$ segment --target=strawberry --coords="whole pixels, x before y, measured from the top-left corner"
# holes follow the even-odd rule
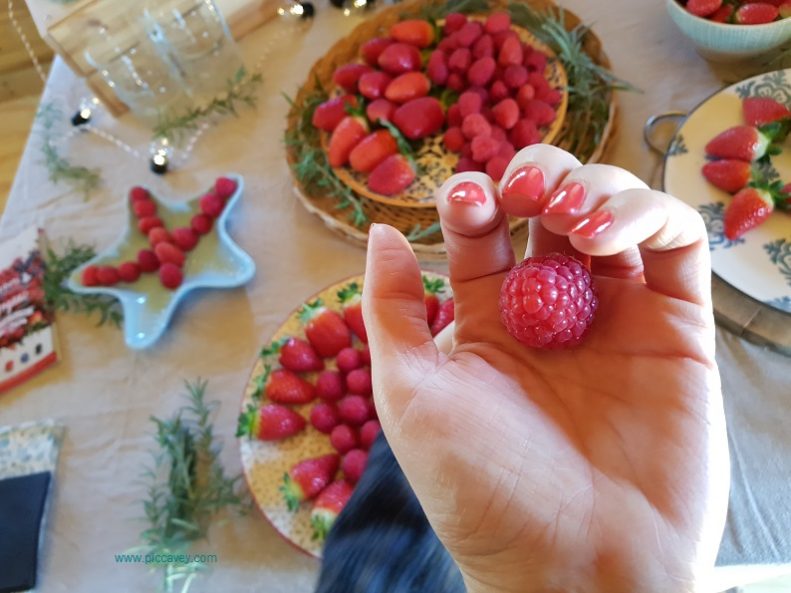
[[[155,216],[149,216],[139,220],[137,225],[139,230],[142,234],[147,235],[151,229],[164,226],[163,222],[159,217]]]
[[[383,96],[392,79],[389,75],[380,71],[376,70],[365,73],[359,78],[359,91],[365,98],[373,100]]]
[[[445,18],[445,24],[443,30],[446,36],[459,31],[468,21],[467,16],[461,13],[449,13]]]
[[[300,313],[300,318],[305,326],[305,334],[311,344],[320,355],[325,358],[337,355],[340,350],[351,345],[351,333],[343,318],[340,314],[325,307],[321,298],[303,306]]]
[[[150,244],[154,247],[161,243],[171,243],[173,240],[171,235],[165,228],[161,227],[155,227],[150,229],[148,233],[148,240]]]
[[[726,209],[724,216],[724,234],[729,240],[734,240],[740,237],[748,231],[758,226],[766,220],[774,209],[774,203],[772,194],[769,190],[749,187],[738,192]]]
[[[135,262],[127,261],[118,266],[118,274],[121,281],[128,283],[132,283],[137,281],[141,274],[140,266]]]
[[[459,47],[469,48],[480,38],[483,33],[483,26],[478,21],[469,21],[456,33],[456,40]]]
[[[204,235],[211,231],[213,223],[213,219],[205,214],[197,214],[190,220],[190,226],[195,233],[199,235]]]
[[[159,268],[160,264],[159,260],[153,250],[147,249],[141,249],[137,255],[137,262],[139,265],[142,272],[151,272],[155,271]]]
[[[760,129],[752,126],[735,126],[719,134],[706,145],[705,151],[708,156],[720,158],[740,160],[750,162],[758,160],[768,152],[772,141],[769,135],[762,132],[764,128]]]
[[[298,373],[303,372],[308,372],[321,371],[325,368],[324,363],[309,342],[300,338],[290,337],[274,343],[268,347],[261,350],[261,356],[266,356],[279,353],[278,361],[287,370]]]
[[[348,162],[349,156],[354,147],[368,134],[368,123],[362,118],[354,116],[346,116],[337,126],[333,132],[330,139],[328,153],[329,162],[332,167],[339,167],[344,165]]]
[[[750,126],[758,127],[779,120],[791,117],[791,111],[785,106],[773,99],[768,97],[749,97],[744,99],[742,104],[745,123]]]
[[[358,438],[356,430],[345,424],[340,424],[333,429],[330,434],[330,443],[340,454],[344,454],[358,446]]]
[[[337,402],[337,408],[340,419],[347,424],[354,426],[360,426],[370,419],[368,406],[366,398],[360,395],[348,395]]]
[[[426,73],[431,81],[433,83],[438,86],[444,86],[447,81],[449,74],[449,70],[445,53],[440,50],[435,50],[430,56],[426,68]]]
[[[421,65],[421,57],[418,48],[413,45],[401,43],[393,43],[384,49],[378,58],[377,63],[381,69],[390,74],[396,75],[411,71],[418,70]]]
[[[97,266],[90,265],[83,269],[81,277],[81,283],[85,286],[95,286],[99,285],[98,274],[98,270]]]
[[[106,286],[112,286],[118,283],[120,280],[119,271],[113,266],[99,266],[96,272],[96,276],[99,285]]]
[[[226,200],[230,198],[234,193],[236,191],[237,185],[236,181],[227,177],[220,177],[215,180],[214,191],[221,199]]]
[[[380,98],[370,102],[366,108],[366,115],[369,121],[375,123],[379,123],[380,120],[391,121],[397,107],[396,105],[386,99]]]
[[[379,421],[374,419],[366,422],[360,429],[360,446],[367,451],[373,444],[381,430],[381,426]]]
[[[424,301],[426,309],[426,314],[427,324],[431,325],[435,318],[439,308],[439,300],[436,294],[445,288],[445,283],[441,278],[431,279],[424,275],[422,277],[424,288]]]
[[[162,285],[170,290],[174,290],[180,286],[183,281],[183,273],[180,267],[171,263],[163,263],[159,268],[159,278]]]
[[[372,386],[371,373],[370,369],[366,367],[367,368],[358,368],[350,371],[346,376],[346,381],[347,389],[350,394],[365,396],[370,396],[372,392]]]
[[[287,369],[277,369],[271,373],[266,388],[266,395],[273,402],[282,404],[297,405],[308,403],[315,398],[315,390],[313,385]]]
[[[431,136],[440,130],[444,122],[444,115],[441,105],[435,97],[422,97],[406,102],[395,111],[393,118],[393,124],[409,139],[416,140]]]
[[[323,541],[326,537],[335,521],[350,498],[353,492],[353,486],[344,480],[340,480],[332,483],[320,493],[315,502],[311,514],[311,523],[313,530],[313,539]]]
[[[398,147],[396,141],[388,130],[377,130],[358,143],[351,152],[349,156],[349,162],[353,170],[360,172],[367,173],[371,171],[380,163],[389,156],[398,152]]]
[[[337,293],[337,297],[343,308],[343,315],[347,325],[351,330],[362,342],[367,344],[367,335],[362,314],[361,299],[361,290],[357,282],[353,282],[343,288]]]
[[[434,321],[430,327],[432,336],[436,336],[437,334],[454,320],[455,314],[454,299],[451,297],[441,303],[439,309],[438,313]]]
[[[485,23],[485,29],[487,33],[492,34],[510,30],[511,24],[511,18],[509,13],[505,12],[496,12],[489,15]]]
[[[791,14],[791,2],[786,1],[780,4],[778,9],[780,18],[783,19],[788,18]]]
[[[737,9],[733,17],[736,24],[749,25],[755,25],[769,23],[777,19],[779,15],[778,7],[772,5],[767,3],[752,3],[743,5]]]
[[[352,95],[344,95],[326,101],[317,106],[312,117],[312,123],[314,127],[331,133],[337,126],[348,114],[346,110],[349,107],[357,107],[357,99]]]
[[[362,363],[360,353],[358,350],[352,347],[348,347],[343,349],[337,354],[336,359],[337,368],[344,373],[348,373],[361,367]]]
[[[361,449],[353,449],[346,453],[342,459],[340,468],[343,473],[345,479],[352,484],[356,484],[359,480],[364,472],[368,457],[367,452]]]
[[[343,377],[339,371],[325,370],[318,375],[315,386],[315,392],[318,397],[325,401],[336,401],[342,398],[345,392],[345,387]]]
[[[729,24],[735,10],[734,6],[729,4],[723,4],[717,11],[708,17],[711,21],[720,23],[725,24]]]
[[[371,67],[365,64],[352,63],[341,66],[334,71],[333,76],[333,82],[341,87],[348,93],[353,94],[358,92],[358,83],[362,75],[373,70]]]
[[[723,0],[687,0],[686,7],[687,11],[697,16],[706,17],[716,12],[722,6]]]
[[[199,236],[189,227],[181,227],[173,230],[171,234],[175,245],[183,251],[190,251],[196,246],[199,240]]]
[[[208,216],[215,218],[219,217],[225,205],[225,201],[213,192],[209,192],[200,198],[199,203],[201,211]]]
[[[331,483],[339,467],[340,460],[338,454],[331,454],[304,460],[294,465],[284,477],[280,489],[289,510],[293,512],[299,508],[300,503],[314,498]]]
[[[420,19],[412,19],[399,22],[392,25],[389,32],[391,37],[399,42],[411,44],[421,48],[429,47],[434,42],[434,28],[428,21]]]
[[[340,420],[336,407],[333,404],[325,402],[321,402],[314,405],[310,413],[310,419],[311,425],[323,434],[330,434],[335,427],[339,424]]]
[[[707,162],[702,169],[703,176],[712,184],[721,189],[730,193],[735,193],[744,188],[750,180],[751,176],[751,165],[747,162],[729,159]]]
[[[498,55],[498,64],[501,66],[506,67],[510,65],[521,65],[524,57],[522,45],[518,37],[514,36],[510,37],[507,37],[504,41]]]
[[[136,200],[132,204],[132,208],[135,214],[140,219],[156,215],[157,211],[156,205],[151,199],[145,198]]]
[[[246,411],[241,413],[238,420],[236,435],[238,437],[246,436],[266,441],[278,441],[294,435],[304,429],[306,422],[304,418],[296,412],[279,404],[270,404],[258,408],[253,404],[249,405]]]
[[[376,67],[379,57],[386,47],[387,47],[394,42],[388,38],[372,38],[364,43],[360,48],[361,54],[364,60],[369,66]]]
[[[409,72],[400,75],[391,81],[385,91],[385,97],[392,102],[402,104],[413,99],[426,96],[430,90],[431,84],[430,80],[422,72]]]
[[[498,125],[507,130],[513,128],[519,119],[520,112],[519,110],[519,106],[515,100],[510,98],[508,98],[496,103],[492,109],[492,114],[495,121]]]
[[[161,242],[155,246],[154,251],[158,259],[162,264],[169,263],[177,266],[182,267],[185,261],[185,254],[177,247],[171,243]]]
[[[381,162],[370,174],[367,181],[367,185],[370,190],[385,196],[391,196],[399,194],[407,188],[414,180],[416,176],[415,170],[411,162],[403,154],[393,154]]]
[[[129,194],[129,199],[132,203],[136,202],[140,200],[150,199],[150,193],[144,187],[135,186],[130,189]]]

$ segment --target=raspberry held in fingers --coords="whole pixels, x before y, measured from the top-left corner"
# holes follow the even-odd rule
[[[509,334],[522,343],[533,348],[557,349],[575,346],[581,342],[592,322],[598,303],[590,272],[575,258],[557,253],[543,256],[528,258],[510,270],[503,283],[500,294],[499,307],[502,322]]]

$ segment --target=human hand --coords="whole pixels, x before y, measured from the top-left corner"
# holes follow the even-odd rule
[[[387,438],[437,534],[457,562],[471,593],[589,592],[670,593],[700,591],[715,560],[727,509],[729,465],[719,374],[714,358],[714,326],[710,290],[710,261],[704,225],[697,213],[678,199],[653,190],[625,170],[605,165],[581,165],[572,155],[552,146],[536,145],[518,152],[497,189],[484,173],[455,174],[437,193],[456,307],[454,346],[448,355],[438,351],[427,327],[419,266],[406,240],[396,230],[381,224],[371,228],[363,305],[372,359],[375,402]],[[498,296],[505,274],[515,264],[506,215],[531,216],[528,256],[557,251],[572,254],[591,267],[599,295],[600,307],[585,341],[575,349],[555,351],[529,349],[509,336],[499,319]],[[453,189],[464,180],[480,185],[483,204],[457,201]],[[556,190],[573,182],[581,183],[585,195],[549,200]],[[571,231],[586,216],[594,221],[580,230]],[[524,182],[507,185],[516,171]],[[549,202],[555,213],[541,213]]]

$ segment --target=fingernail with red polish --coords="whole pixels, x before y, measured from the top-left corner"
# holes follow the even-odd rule
[[[543,171],[537,167],[528,165],[520,168],[513,172],[504,186],[502,196],[510,199],[525,200],[537,203],[542,199],[545,189],[545,183]]]
[[[553,193],[543,211],[544,214],[572,214],[578,211],[583,204],[586,192],[584,186],[579,183],[573,182],[560,188]]]
[[[613,224],[613,214],[608,210],[600,210],[593,213],[589,216],[583,219],[571,229],[571,233],[575,234],[581,237],[590,239],[601,233]]]
[[[454,186],[447,196],[447,200],[449,204],[459,204],[481,206],[485,204],[486,200],[486,194],[484,189],[476,183],[467,181]]]

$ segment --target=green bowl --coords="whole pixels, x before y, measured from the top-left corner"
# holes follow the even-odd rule
[[[666,0],[667,8],[672,19],[678,27],[695,45],[697,50],[704,58],[716,62],[728,62],[748,60],[767,53],[791,41],[791,17],[762,25],[738,25],[717,23],[691,14],[676,0]]]

